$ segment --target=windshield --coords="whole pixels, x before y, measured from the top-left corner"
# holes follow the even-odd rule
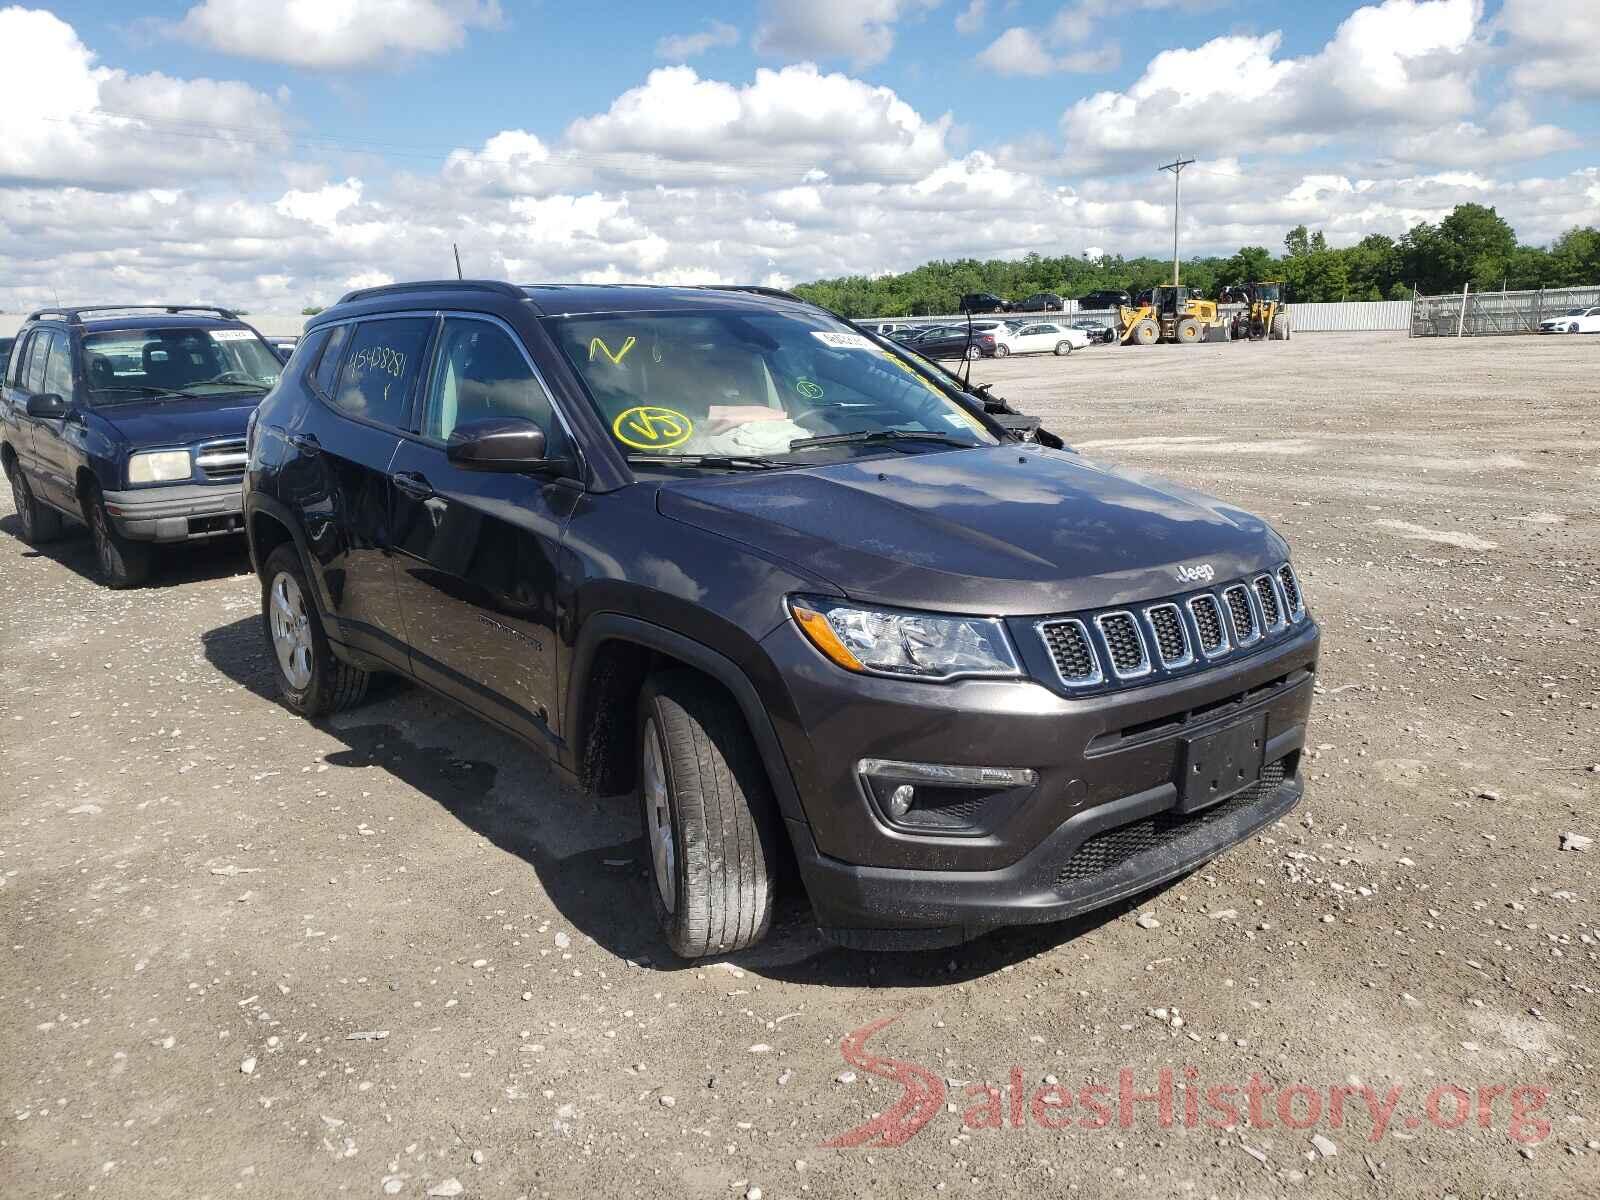
[[[897,451],[937,450],[940,443],[967,447],[996,444],[996,439],[924,366],[822,316],[714,311],[687,313],[633,313],[548,319],[547,327],[583,380],[597,412],[625,454],[670,460],[704,456],[781,459],[785,465],[815,461],[819,450],[858,443],[892,442]]]
[[[116,403],[131,399],[176,395],[206,396],[241,391],[266,392],[275,384],[283,366],[279,358],[251,329],[182,327],[178,328],[139,328],[87,334],[83,339],[84,369],[90,403]]]

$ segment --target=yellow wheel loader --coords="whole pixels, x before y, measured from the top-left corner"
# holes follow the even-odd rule
[[[1240,303],[1246,306],[1232,317],[1232,335],[1235,340],[1290,340],[1292,333],[1291,320],[1284,301],[1284,283],[1276,281],[1255,282],[1224,288],[1219,298],[1221,303]]]
[[[1162,285],[1151,289],[1148,303],[1135,306],[1124,306],[1119,309],[1120,340],[1124,345],[1191,344],[1206,341],[1224,341],[1232,339],[1231,325],[1219,316],[1217,302],[1202,299],[1197,292],[1183,286]]]

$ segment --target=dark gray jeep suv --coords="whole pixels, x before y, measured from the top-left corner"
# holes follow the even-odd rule
[[[760,289],[536,286],[470,281],[397,285],[355,292],[315,318],[251,426],[244,503],[269,649],[286,703],[310,716],[359,701],[372,670],[409,676],[523,737],[600,794],[636,791],[650,852],[650,897],[675,952],[690,957],[747,947],[766,933],[781,862],[791,851],[821,929],[846,945],[905,948],[948,944],[1005,924],[1056,920],[1174,878],[1285,814],[1301,796],[1299,769],[1320,639],[1282,539],[1259,518],[1174,485],[1088,462],[938,366],[793,297]]]

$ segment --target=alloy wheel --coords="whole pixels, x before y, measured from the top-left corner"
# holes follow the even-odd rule
[[[270,593],[269,619],[273,646],[280,668],[292,688],[301,691],[310,685],[312,677],[313,645],[303,594],[296,580],[286,572],[279,572],[274,578]]]
[[[646,720],[644,735],[643,787],[645,816],[652,860],[652,870],[663,905],[668,913],[676,912],[676,851],[671,807],[663,756],[661,735],[653,716]]]

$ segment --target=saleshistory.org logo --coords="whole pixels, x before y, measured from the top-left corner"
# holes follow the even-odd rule
[[[1199,582],[1209,583],[1215,578],[1215,571],[1212,563],[1202,563],[1192,566],[1184,565],[1177,567],[1175,573],[1180,582],[1188,583]]]
[[[1538,1145],[1551,1135],[1551,1122],[1541,1117],[1550,1089],[1534,1085],[1433,1086],[1423,1097],[1420,1114],[1405,1104],[1407,1087],[1396,1083],[1381,1091],[1370,1084],[1318,1086],[1301,1082],[1280,1087],[1254,1073],[1245,1082],[1206,1083],[1195,1066],[1161,1067],[1152,1081],[1139,1082],[1132,1067],[1119,1069],[1116,1083],[1085,1082],[1075,1090],[1066,1083],[1048,1082],[1029,1089],[1021,1066],[1010,1066],[1006,1085],[983,1082],[958,1086],[969,1102],[961,1118],[964,1129],[1024,1129],[1031,1125],[1047,1131],[1129,1129],[1143,1126],[1267,1130],[1354,1129],[1376,1144],[1393,1128],[1453,1130],[1473,1125],[1486,1130],[1503,1124],[1507,1135],[1520,1145]],[[870,1119],[820,1144],[825,1148],[899,1148],[916,1136],[947,1104],[946,1080],[921,1065],[869,1052],[866,1043],[898,1018],[889,1016],[852,1031],[841,1042],[841,1054],[851,1066],[901,1085],[901,1099]]]

